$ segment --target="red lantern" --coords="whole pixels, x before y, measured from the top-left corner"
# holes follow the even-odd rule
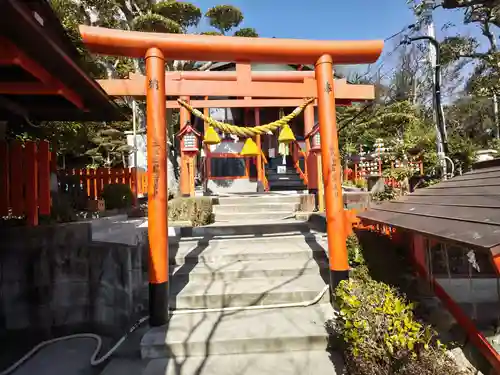
[[[185,153],[198,153],[199,149],[198,144],[201,134],[196,131],[188,122],[181,130],[177,135],[181,141],[181,151]]]
[[[319,129],[319,126],[316,126],[307,134],[305,138],[309,139],[310,145],[310,151],[314,153],[320,153],[321,151],[321,141]]]

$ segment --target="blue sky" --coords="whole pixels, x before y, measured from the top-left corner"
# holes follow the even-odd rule
[[[211,0],[195,0],[191,1],[205,11],[212,6],[220,4],[231,4],[241,9],[245,17],[244,23],[239,27],[253,27],[263,37],[310,39],[335,39],[339,40],[352,39],[384,39],[399,31],[404,27],[416,21],[405,0],[312,0],[308,2],[303,0],[230,0],[223,1]],[[442,10],[437,9],[434,14],[438,39],[445,35],[441,28],[447,22],[457,25],[462,25],[463,13],[459,11]],[[446,34],[468,33],[475,36],[479,34],[478,30],[473,26],[462,27],[447,29]],[[201,23],[198,31],[210,30],[210,26],[206,23]],[[386,52],[394,49],[394,42],[387,42],[385,48]],[[391,68],[392,63],[384,60],[384,64]]]

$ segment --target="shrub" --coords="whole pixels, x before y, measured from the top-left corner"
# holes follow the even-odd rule
[[[72,222],[77,221],[77,213],[75,209],[74,202],[74,196],[68,193],[60,193],[62,192],[52,194],[52,202],[50,219],[59,222]]]
[[[61,195],[61,199],[68,201],[72,208],[77,211],[86,209],[88,198],[87,194],[81,183],[79,176],[69,175],[60,178],[60,188],[59,194]]]
[[[362,189],[366,189],[368,185],[367,180],[365,179],[356,179],[354,185],[355,183],[355,187]]]
[[[131,207],[133,202],[133,194],[129,185],[123,184],[110,184],[105,186],[101,195],[105,202],[106,209],[123,209]]]
[[[362,256],[361,246],[356,235],[354,234],[350,234],[347,239],[346,241],[346,245],[348,253],[348,258],[349,264],[350,266],[354,266],[365,263],[364,262],[363,255]]]
[[[398,193],[397,192],[394,188],[389,186],[385,186],[384,192],[380,192],[372,194],[371,197],[372,201],[382,201],[393,200],[397,198],[398,197]]]
[[[208,197],[198,197],[196,198],[174,198],[168,202],[168,216],[169,220],[178,221],[190,221],[193,226],[198,226],[207,225],[214,222],[212,199]]]
[[[417,321],[413,314],[413,304],[409,303],[391,287],[385,284],[374,280],[369,277],[366,267],[360,266],[356,270],[353,278],[340,284],[335,293],[336,302],[340,310],[340,315],[331,325],[335,334],[340,340],[344,354],[347,368],[350,375],[429,375],[433,374],[448,375],[457,375],[464,374],[446,353],[445,348],[436,338],[436,334],[432,328]]]

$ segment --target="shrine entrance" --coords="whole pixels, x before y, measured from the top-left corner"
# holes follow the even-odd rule
[[[318,188],[317,160],[321,155],[311,153],[311,143],[306,139],[317,121],[317,101],[313,101],[289,124],[296,138],[288,146],[287,155],[280,154],[278,134],[259,134],[253,137],[258,151],[255,155],[241,155],[246,138],[224,133],[216,128],[222,142],[214,144],[204,141],[201,154],[181,151],[180,191],[183,196],[193,196],[195,191],[195,175],[189,172],[195,167],[199,172],[205,193],[254,193],[260,191],[305,190],[315,192]],[[197,71],[165,72],[166,85],[169,95],[178,96],[193,109],[197,109],[204,117],[234,124],[245,124],[249,127],[275,121],[304,103],[303,98],[316,97],[316,84],[313,71],[253,71],[250,63],[236,63],[234,71],[225,72],[215,71],[203,72]],[[133,73],[126,79],[105,79],[98,82],[110,96],[132,96],[140,99],[146,96],[146,76]],[[375,94],[373,85],[350,84],[344,79],[334,79],[336,106],[374,100]],[[189,120],[194,129],[205,135],[210,126],[209,122],[195,116],[176,100],[167,100],[167,109],[180,109],[180,126],[183,130]],[[291,174],[294,179],[280,179],[285,158],[287,177]],[[229,99],[229,95],[243,98]],[[223,96],[228,99],[213,99]]]
[[[191,94],[173,81],[170,85],[165,76],[165,56],[171,59],[206,61],[266,62],[276,63],[315,64],[315,81],[311,80],[308,85],[316,90],[316,94],[309,97],[317,98],[319,126],[321,137],[321,156],[326,210],[331,292],[335,289],[340,281],[348,278],[348,267],[341,182],[341,170],[336,123],[335,94],[336,89],[333,77],[333,62],[340,64],[363,64],[375,62],[383,49],[383,41],[316,41],[188,35],[145,33],[80,26],[83,41],[93,53],[146,59],[146,78],[141,89],[146,91],[147,114],[148,190],[148,208],[150,255],[150,324],[154,326],[166,324],[168,317],[168,274],[167,170],[166,113],[166,89],[169,95],[187,96]],[[281,95],[272,95],[272,87],[265,91],[261,82],[253,82],[253,89],[270,97],[281,97]],[[221,91],[229,87],[222,82],[219,86]],[[253,97],[232,92],[231,96]],[[302,100],[309,98],[302,95]],[[239,84],[240,89],[246,85]]]

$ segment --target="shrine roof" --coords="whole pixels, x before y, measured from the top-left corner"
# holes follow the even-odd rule
[[[40,121],[45,120],[102,121],[123,120],[123,116],[117,105],[109,97],[100,86],[80,65],[80,54],[68,36],[48,2],[44,0],[6,0],[2,2],[0,17],[0,119],[6,120],[22,117]]]
[[[398,200],[372,205],[369,210],[358,215],[361,219],[365,219],[372,222],[385,224],[401,229],[415,232],[434,237],[439,239],[481,248],[490,249],[500,246],[500,158],[489,161],[474,164],[473,171],[416,191]]]

